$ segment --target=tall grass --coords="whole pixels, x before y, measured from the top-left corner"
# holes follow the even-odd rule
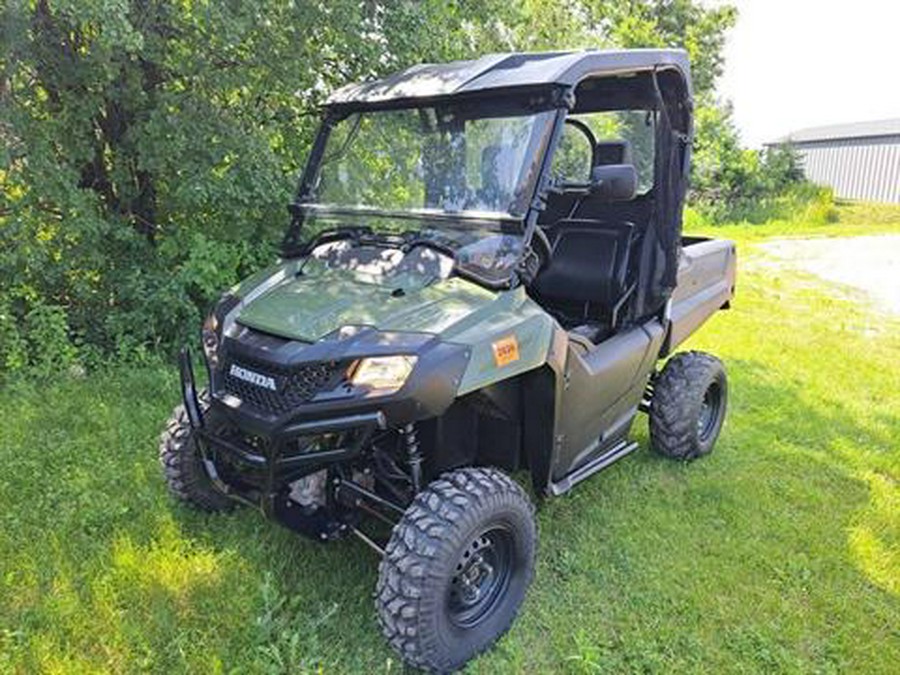
[[[789,186],[781,193],[771,197],[737,202],[726,209],[688,207],[685,212],[685,228],[705,228],[717,225],[732,224],[759,225],[780,222],[784,223],[791,222],[812,225],[819,225],[839,222],[840,212],[830,189],[820,187],[807,183],[800,183]]]

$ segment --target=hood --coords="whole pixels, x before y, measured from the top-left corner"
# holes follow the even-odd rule
[[[244,302],[237,316],[237,322],[248,327],[286,338],[308,342],[314,342],[346,325],[363,325],[386,331],[441,333],[492,302],[496,294],[461,278],[436,279],[408,273],[375,277],[350,270],[332,269],[316,264],[303,265],[303,273],[284,274],[286,268],[279,268],[277,275],[282,279],[272,285],[270,276],[258,286],[270,286],[262,293],[243,287]]]

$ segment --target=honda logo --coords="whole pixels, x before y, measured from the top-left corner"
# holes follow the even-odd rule
[[[273,391],[277,391],[276,383],[274,378],[270,376],[246,369],[235,364],[232,364],[229,371],[229,375],[236,378],[254,385]]]

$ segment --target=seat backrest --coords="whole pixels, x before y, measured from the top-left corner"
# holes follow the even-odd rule
[[[600,166],[618,164],[633,164],[631,142],[624,139],[619,140],[601,141],[596,143],[594,151],[594,167]]]
[[[533,287],[540,298],[559,303],[589,305],[600,313],[608,313],[625,292],[633,229],[631,223],[604,224],[597,221],[575,220],[563,220],[555,224],[550,230],[552,253],[549,263],[535,280]]]

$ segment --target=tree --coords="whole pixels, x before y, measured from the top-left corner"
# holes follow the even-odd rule
[[[341,1],[176,3],[162,0],[11,0],[3,7],[0,61],[0,187],[0,321],[17,334],[16,349],[0,347],[0,359],[21,364],[37,343],[26,318],[34,312],[53,319],[86,356],[172,348],[191,332],[214,294],[275,255],[273,247],[286,223],[286,206],[316,125],[319,106],[327,92],[347,82],[376,76],[422,61],[441,61],[506,50],[625,46],[686,46],[692,57],[700,100],[709,101],[721,66],[724,34],[736,17],[732,8],[711,9],[690,0],[527,0],[521,3],[466,0]]]

